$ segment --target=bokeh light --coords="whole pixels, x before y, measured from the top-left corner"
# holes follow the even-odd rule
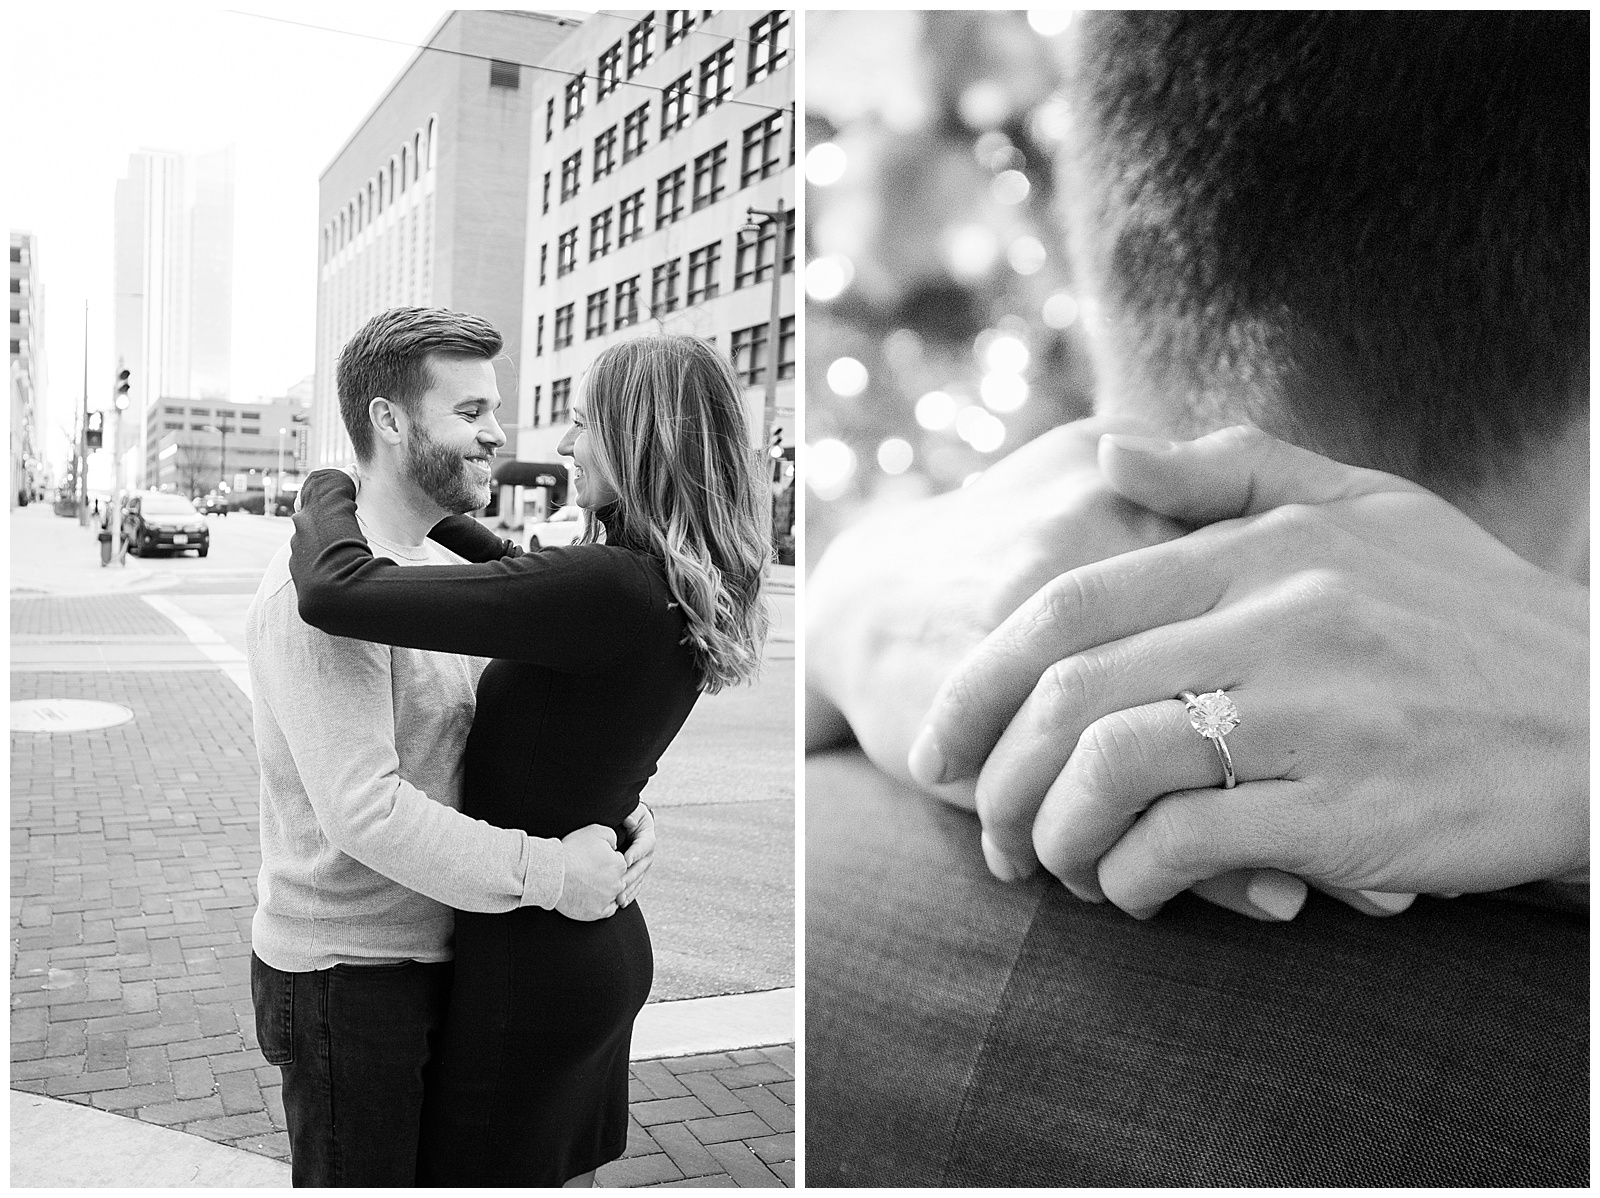
[[[1053,329],[1066,329],[1077,321],[1080,314],[1078,302],[1070,292],[1060,291],[1047,298],[1042,307],[1041,316],[1044,324]]]
[[[880,444],[877,451],[877,459],[879,466],[887,475],[902,475],[911,467],[915,456],[913,448],[909,442],[901,438],[896,437],[887,439]]]
[[[828,368],[826,376],[828,385],[835,394],[848,398],[860,395],[867,387],[869,380],[869,372],[863,363],[852,357],[841,357],[833,362]]]
[[[984,277],[992,268],[999,254],[999,241],[993,230],[984,224],[970,223],[957,226],[947,232],[947,255],[952,274],[961,282],[974,282]]]
[[[808,487],[820,500],[829,501],[839,498],[848,487],[856,467],[856,455],[844,442],[835,438],[825,438],[806,448],[804,472]]]
[[[808,296],[819,301],[827,302],[837,298],[848,287],[854,276],[854,267],[850,259],[842,255],[834,254],[817,258],[808,263],[805,270],[805,289]]]
[[[997,128],[1007,120],[1012,110],[1011,99],[1006,90],[999,82],[991,79],[982,79],[968,86],[962,93],[958,102],[958,110],[963,121],[972,129],[985,130]]]
[[[1006,432],[1005,424],[983,407],[969,406],[958,411],[955,423],[957,435],[978,453],[992,453],[1004,443]]]
[[[1029,276],[1036,274],[1043,268],[1048,259],[1047,251],[1038,239],[1029,235],[1025,235],[1014,240],[1007,249],[1007,262],[1018,275]]]
[[[1027,19],[1031,28],[1040,35],[1049,37],[1059,35],[1067,30],[1074,15],[1074,10],[1067,8],[1027,9]]]
[[[838,182],[847,169],[848,161],[845,151],[834,142],[824,142],[810,149],[805,158],[805,174],[808,182],[817,186],[826,187]]]
[[[980,339],[981,359],[988,370],[1001,373],[1020,374],[1026,370],[1031,360],[1031,354],[1025,342],[1016,336],[1005,334]]]
[[[985,405],[993,411],[1008,413],[1021,408],[1028,398],[1030,389],[1026,380],[1017,374],[995,372],[985,375],[980,386],[980,394]]]
[[[947,392],[937,390],[926,393],[919,398],[915,406],[915,417],[920,426],[930,431],[941,431],[950,427],[955,418],[957,405],[955,399]]]
[[[1009,206],[1020,204],[1027,199],[1031,186],[1025,174],[1018,170],[1012,169],[1000,172],[991,183],[991,194],[997,202]]]

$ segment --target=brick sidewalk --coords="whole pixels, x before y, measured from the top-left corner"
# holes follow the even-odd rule
[[[248,701],[221,673],[149,670],[111,673],[13,672],[12,699],[77,698],[122,704],[135,714],[131,723],[73,734],[12,734],[11,1087],[97,1107],[280,1159],[288,1157],[278,1073],[258,1052],[249,989],[249,930],[259,858],[257,831],[258,780]],[[793,1184],[793,1049],[767,1049],[637,1064],[632,1073],[629,1154],[602,1172],[606,1184]],[[13,605],[13,634],[126,640],[157,633],[137,597],[30,599]]]

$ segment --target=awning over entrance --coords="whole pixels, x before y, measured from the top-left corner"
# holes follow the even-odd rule
[[[492,479],[495,486],[507,486],[564,488],[568,474],[567,467],[560,463],[545,463],[513,460],[499,462],[493,471]]]

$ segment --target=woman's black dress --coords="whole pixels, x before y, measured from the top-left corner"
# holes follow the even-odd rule
[[[309,477],[293,543],[292,564],[304,618],[329,633],[396,645],[495,658],[478,682],[476,717],[465,749],[464,813],[494,824],[556,839],[592,822],[620,828],[698,696],[692,655],[660,561],[632,548],[610,544],[559,548],[474,565],[402,568],[371,555],[356,522],[353,484],[342,473],[322,472]],[[620,1156],[626,1145],[629,1036],[652,980],[652,946],[637,902],[608,919],[584,923],[532,906],[504,914],[456,913],[453,995],[440,1047],[426,1081],[418,1182],[427,1185],[556,1185]],[[433,535],[462,556],[478,559],[499,552],[503,543],[471,521],[450,521]]]

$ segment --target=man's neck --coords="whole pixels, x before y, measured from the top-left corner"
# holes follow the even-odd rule
[[[432,528],[449,514],[396,469],[381,461],[361,466],[362,480],[357,500],[358,513],[371,533],[379,538],[399,546],[421,546]]]

